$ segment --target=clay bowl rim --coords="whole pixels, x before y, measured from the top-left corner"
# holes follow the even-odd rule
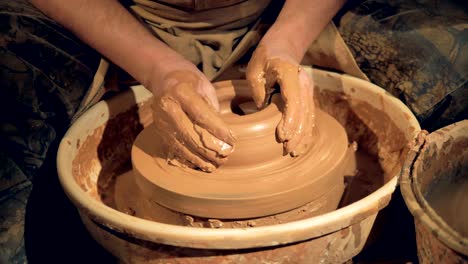
[[[243,130],[243,134],[236,134],[236,137],[241,138],[249,138],[262,137],[266,134],[276,133],[276,127],[268,125],[268,121],[278,119],[282,116],[277,114],[277,109],[281,108],[281,103],[277,102],[278,98],[273,99],[271,104],[267,105],[266,107],[253,113],[245,115],[238,115],[231,110],[232,114],[228,116],[225,122],[236,130]],[[247,80],[227,80],[225,81],[220,81],[215,83],[216,89],[223,89],[219,92],[217,91],[218,96],[221,95],[222,99],[229,98],[225,91],[235,86],[247,86]],[[260,125],[261,129],[255,131],[260,131],[260,135],[256,135],[252,129],[240,129],[239,127],[246,123],[253,124],[250,126],[255,126]],[[232,97],[235,98],[236,96]]]
[[[265,247],[280,245],[307,240],[334,232],[361,221],[375,214],[387,205],[398,183],[398,172],[388,182],[369,195],[351,204],[328,213],[306,219],[268,226],[226,229],[215,229],[181,226],[160,223],[131,216],[116,210],[98,201],[86,193],[75,180],[72,173],[73,151],[74,144],[69,144],[71,139],[80,137],[82,130],[86,129],[89,120],[95,120],[92,113],[108,112],[107,102],[99,102],[81,116],[69,129],[60,144],[57,157],[57,168],[60,182],[66,194],[79,210],[81,217],[88,217],[103,226],[138,239],[175,246],[205,249],[239,249]],[[400,101],[381,88],[369,82],[354,77],[321,70],[314,69],[313,74],[320,78],[329,78],[340,80],[342,84],[347,80],[354,87],[359,87],[376,96],[380,95],[387,98],[387,104],[393,104],[405,114],[410,126],[415,129],[409,132],[414,139],[420,130],[419,123],[410,110]],[[139,103],[150,98],[152,94],[141,86],[137,86],[126,92],[135,94]],[[304,67],[311,75],[313,70],[308,67]],[[109,102],[116,100],[114,96]]]
[[[451,227],[438,215],[425,198],[421,191],[417,182],[418,176],[414,174],[416,168],[422,165],[423,158],[422,155],[416,155],[415,160],[411,161],[411,169],[405,171],[401,177],[401,187],[402,195],[408,208],[412,214],[415,220],[419,220],[425,226],[430,230],[432,235],[437,239],[441,241],[450,248],[463,254],[468,256],[468,238],[463,236]],[[417,152],[423,154],[428,147],[432,143],[437,144],[437,140],[445,140],[452,136],[460,130],[467,129],[468,127],[468,120],[463,120],[438,130],[427,136],[422,146]],[[431,135],[442,130],[444,131],[441,137],[435,138]]]

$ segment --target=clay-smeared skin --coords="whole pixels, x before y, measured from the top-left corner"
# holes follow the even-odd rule
[[[309,76],[305,73],[294,59],[287,56],[270,56],[268,49],[260,45],[256,50],[247,68],[247,79],[252,90],[252,96],[258,108],[262,108],[266,106],[271,94],[274,90],[273,86],[277,83],[279,84],[282,98],[284,102],[283,116],[277,127],[277,135],[280,142],[284,143],[285,152],[295,156],[302,154],[312,142],[312,132],[314,125],[314,116],[313,83]]]
[[[212,101],[200,92],[204,79],[199,77],[196,73],[189,71],[176,71],[167,75],[163,82],[163,89],[159,89],[154,95],[153,109],[154,123],[159,132],[158,139],[164,144],[167,155],[167,161],[171,164],[185,167],[198,168],[206,172],[211,172],[226,161],[226,157],[233,151],[234,147],[235,139],[232,133],[217,112],[218,104]]]

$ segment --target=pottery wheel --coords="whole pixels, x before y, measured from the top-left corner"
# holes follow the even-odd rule
[[[228,162],[211,173],[169,165],[163,155],[164,151],[157,137],[157,132],[153,125],[144,129],[134,142],[131,155],[137,185],[145,197],[175,211],[206,218],[237,219],[253,218],[281,213],[301,206],[321,197],[334,187],[343,184],[343,180],[348,149],[348,142],[345,130],[333,117],[321,111],[316,110],[316,127],[314,131],[315,141],[308,151],[299,157],[292,157],[283,154],[283,146],[275,140],[275,127],[281,117],[280,104],[277,100],[261,111],[246,115],[236,114],[235,108],[248,103],[250,96],[245,81],[226,81],[217,84],[217,93],[221,108],[221,114],[224,120],[236,134],[237,142],[234,152],[229,156]]]

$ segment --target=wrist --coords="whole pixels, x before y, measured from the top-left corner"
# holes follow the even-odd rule
[[[269,46],[269,42],[275,43],[275,45],[283,46],[283,49],[288,51],[297,61],[301,61],[308,48],[330,21],[346,0],[332,0],[328,1],[314,0],[287,0],[284,5],[277,19],[270,29],[264,37],[266,46]]]
[[[281,53],[286,55],[292,58],[297,62],[301,61],[310,44],[311,41],[308,41],[305,35],[306,31],[303,30],[298,27],[299,22],[293,21],[288,22],[276,21],[272,26],[265,35],[260,43],[260,45],[266,46],[268,50],[272,50],[274,54],[275,53]]]
[[[154,89],[158,87],[162,87],[167,76],[171,73],[177,71],[189,71],[198,72],[198,68],[191,62],[185,59],[184,57],[172,50],[164,54],[157,54],[154,56],[150,56],[148,63],[147,73],[145,75],[144,80],[142,80],[142,84],[146,87],[150,89]]]

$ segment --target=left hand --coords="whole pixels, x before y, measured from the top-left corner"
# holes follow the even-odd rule
[[[312,140],[312,132],[314,125],[315,110],[313,98],[313,82],[310,76],[301,68],[291,45],[275,45],[272,41],[268,42],[263,40],[255,51],[248,65],[246,76],[251,89],[253,99],[259,109],[265,107],[271,94],[274,90],[273,86],[278,83],[280,87],[281,96],[284,102],[284,107],[281,120],[277,126],[277,135],[279,140],[283,143],[285,152],[295,156],[302,154],[307,150]]]
[[[233,152],[235,140],[233,133],[219,115],[219,105],[215,90],[204,74],[197,69],[195,65],[184,59],[180,58],[164,61],[164,67],[154,67],[155,71],[147,85],[152,91],[154,96],[153,106],[154,124],[159,134],[157,138],[165,148],[165,157],[170,164],[184,167],[197,168],[205,172],[211,172],[227,161],[227,157]]]

